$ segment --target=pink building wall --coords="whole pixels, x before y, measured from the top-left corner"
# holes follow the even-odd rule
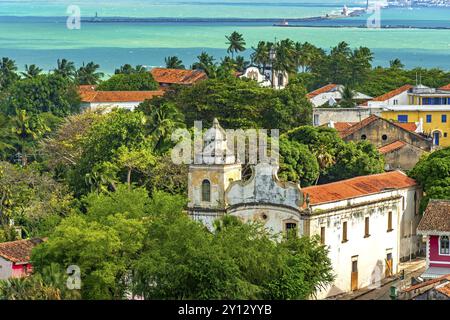
[[[450,255],[439,255],[439,236],[430,236],[429,239],[429,256],[430,266],[433,267],[447,267],[447,269],[450,265],[447,263],[450,263]],[[431,261],[440,262],[445,262],[445,264],[443,263],[431,263]]]
[[[31,273],[32,269],[32,268],[31,264],[18,265],[14,264],[12,266],[12,272],[11,276],[15,278],[19,278],[27,276],[27,274]]]

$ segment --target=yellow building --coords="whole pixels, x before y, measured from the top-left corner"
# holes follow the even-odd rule
[[[443,107],[429,106],[413,106],[405,107],[395,107],[382,112],[382,117],[386,119],[401,122],[412,122],[419,123],[422,127],[422,132],[427,135],[432,136],[435,145],[446,146],[450,146],[450,135],[449,137],[450,129],[450,106]]]
[[[450,91],[448,86],[436,89],[420,85],[416,86],[406,85],[387,93],[368,102],[368,107],[378,108],[382,108],[381,116],[386,119],[403,123],[413,122],[417,124],[419,132],[433,137],[434,144],[440,146],[450,146]]]

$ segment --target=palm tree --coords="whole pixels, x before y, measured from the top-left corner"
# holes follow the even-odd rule
[[[319,166],[319,173],[323,172],[329,167],[334,164],[335,160],[333,156],[329,151],[327,146],[323,144],[319,144],[319,145],[314,146],[312,151],[318,162]],[[317,184],[320,178],[320,173],[319,176],[318,176],[315,184]]]
[[[270,63],[269,54],[270,48],[266,42],[262,41],[260,41],[257,46],[256,48],[252,48],[254,52],[251,55],[251,57],[252,63],[257,64],[257,65],[262,67],[264,74],[267,65]]]
[[[115,74],[127,74],[127,75],[131,74],[146,73],[147,71],[147,70],[144,66],[140,65],[138,65],[135,67],[129,64],[126,64],[115,70]]]
[[[101,79],[104,75],[105,74],[101,72],[97,72],[97,71],[100,67],[99,65],[93,62],[89,62],[89,63],[85,65],[84,62],[82,67],[80,67],[76,74],[77,81],[79,85],[95,85],[99,83]]]
[[[339,106],[343,108],[351,108],[355,107],[356,104],[354,99],[355,97],[355,92],[349,87],[351,86],[345,86],[341,91],[341,95],[342,95],[341,99],[339,103]]]
[[[242,56],[237,56],[235,60],[235,66],[237,71],[242,72],[250,65],[249,61],[246,61],[244,57]]]
[[[182,61],[176,56],[168,56],[170,57],[166,57],[165,60],[166,68],[177,69],[185,69],[185,66],[184,66]]]
[[[400,69],[404,68],[404,64],[402,63],[400,59],[396,58],[396,59],[390,61],[390,68],[393,69]]]
[[[43,70],[35,65],[36,64],[33,64],[29,65],[25,65],[25,72],[20,73],[23,74],[21,75],[28,79],[37,77],[38,75],[42,73]]]
[[[293,41],[289,39],[285,39],[275,44],[276,57],[273,63],[273,70],[280,72],[286,72],[288,73],[295,72],[296,67],[295,58],[295,46]]]
[[[212,78],[215,77],[216,69],[216,65],[214,61],[214,57],[203,51],[197,58],[199,62],[195,62],[192,66],[192,69],[196,69],[203,70],[208,76]]]
[[[47,127],[39,116],[29,116],[25,110],[16,110],[16,115],[12,119],[12,130],[17,136],[19,140],[20,147],[21,153],[21,160],[22,166],[26,166],[28,162],[27,151],[28,143],[29,141],[38,140],[46,132],[51,130]]]
[[[68,78],[72,79],[76,74],[76,69],[74,63],[65,59],[59,60],[58,58],[57,63],[57,68],[53,70],[55,74],[60,75],[65,78]]]
[[[230,46],[228,47],[227,52],[227,53],[231,53],[233,60],[234,58],[234,53],[245,51],[245,47],[246,43],[243,37],[243,35],[235,31],[229,36],[225,36],[228,41],[225,43]]]
[[[14,60],[12,60],[6,57],[3,57],[0,62],[0,89],[9,87],[13,82],[19,79],[19,77],[16,73],[17,69],[17,66]]]
[[[183,116],[178,109],[173,103],[165,103],[160,106],[152,106],[151,112],[150,112],[148,124],[149,124],[149,132],[151,137],[154,142],[154,148],[157,152],[162,153],[168,148],[171,140],[171,135],[177,128],[181,128],[185,126]]]

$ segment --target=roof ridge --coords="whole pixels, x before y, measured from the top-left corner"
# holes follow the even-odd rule
[[[309,186],[301,189],[313,188],[316,187],[327,186],[340,183],[351,181],[364,178],[371,177],[386,175],[390,175],[394,173],[399,173],[405,175],[403,176],[407,176],[403,171],[399,170],[396,170],[392,171],[375,174],[359,176],[343,180],[341,180],[324,184],[321,185]]]

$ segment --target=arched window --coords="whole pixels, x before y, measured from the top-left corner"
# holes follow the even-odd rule
[[[440,239],[440,254],[446,255],[450,255],[450,249],[449,236],[441,236]]]
[[[202,183],[202,201],[205,202],[210,202],[211,200],[211,186],[209,181],[208,180],[204,180]]]
[[[279,73],[278,76],[278,86],[280,87],[284,85],[284,75],[281,73]]]

